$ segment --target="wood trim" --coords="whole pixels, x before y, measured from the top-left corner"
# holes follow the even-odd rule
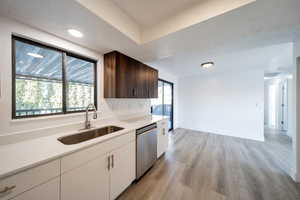
[[[116,81],[117,79],[116,74],[117,68],[116,70],[117,62],[117,57],[116,52],[112,52],[104,55],[104,98],[115,98],[116,96]]]

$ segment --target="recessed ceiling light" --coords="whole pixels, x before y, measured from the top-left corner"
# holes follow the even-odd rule
[[[80,31],[73,29],[68,29],[68,33],[73,36],[78,38],[82,38],[83,36],[83,35]]]
[[[204,68],[209,68],[213,66],[214,66],[214,62],[205,62],[207,63],[203,63],[200,65]]]
[[[28,53],[27,54],[27,55],[37,58],[42,58],[45,56],[42,56],[42,55],[30,52]]]

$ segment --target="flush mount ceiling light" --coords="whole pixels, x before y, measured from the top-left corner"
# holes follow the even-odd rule
[[[41,58],[45,57],[39,54],[29,52],[28,54],[27,52],[27,55],[37,58]]]
[[[78,38],[82,38],[83,36],[83,35],[80,31],[73,29],[68,29],[68,33],[73,36]]]
[[[214,62],[205,62],[207,63],[203,63],[202,62],[201,67],[205,68],[209,68],[213,66],[214,66]]]

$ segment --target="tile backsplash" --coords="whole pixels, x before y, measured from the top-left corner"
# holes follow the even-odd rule
[[[136,113],[142,113],[149,114],[150,112],[151,100],[149,99],[105,99],[107,100],[103,100],[106,102],[107,108],[113,115],[117,117],[117,116],[128,115]]]

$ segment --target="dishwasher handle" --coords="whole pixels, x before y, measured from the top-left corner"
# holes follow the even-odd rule
[[[137,129],[136,132],[137,135],[143,134],[150,131],[157,129],[157,125],[158,124],[154,123],[152,124],[151,124],[147,126]]]
[[[157,129],[158,128],[154,128],[149,130],[148,131],[137,134],[138,136],[142,136],[149,133],[150,132],[156,131]]]

